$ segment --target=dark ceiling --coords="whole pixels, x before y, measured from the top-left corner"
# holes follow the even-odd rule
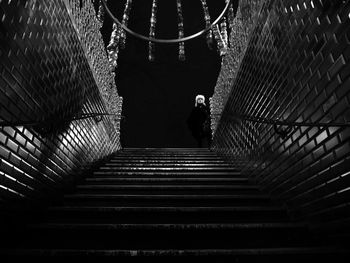
[[[124,99],[123,111],[124,119],[121,129],[123,147],[195,147],[196,144],[186,126],[186,120],[194,104],[194,97],[198,94],[203,94],[207,98],[212,95],[220,68],[221,58],[215,50],[209,50],[206,44],[205,36],[186,42],[185,46],[186,52],[186,61],[182,62],[178,60],[178,45],[156,44],[155,62],[148,62],[148,43],[127,34],[126,48],[119,53],[116,82],[119,93]],[[156,29],[156,38],[176,38],[178,33],[177,24],[176,0],[158,0],[157,24]],[[185,32],[186,36],[201,30],[205,27],[204,15],[200,0],[182,0]],[[152,0],[144,0],[138,1],[134,0],[129,21],[129,26],[132,30],[145,35],[149,34],[149,22],[151,14]],[[213,20],[219,15],[225,5],[225,0],[207,0],[210,14]],[[115,1],[108,0],[108,4],[112,12],[121,20],[125,1]],[[104,40],[108,44],[112,26],[112,20],[106,15],[105,23],[102,29]]]

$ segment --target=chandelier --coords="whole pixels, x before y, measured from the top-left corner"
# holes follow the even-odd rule
[[[176,0],[177,13],[178,19],[178,38],[170,39],[165,39],[157,38],[155,33],[156,29],[157,19],[158,0],[152,0],[152,5],[150,19],[150,28],[148,37],[134,31],[128,27],[129,17],[133,2],[132,0],[126,0],[122,20],[120,21],[111,11],[108,6],[108,0],[99,0],[98,18],[102,27],[105,13],[109,15],[113,21],[113,26],[110,41],[107,48],[110,66],[114,69],[117,67],[117,62],[119,50],[125,48],[126,42],[126,33],[148,42],[148,58],[150,62],[155,60],[155,43],[171,44],[175,43],[179,45],[178,54],[179,61],[183,61],[186,59],[185,52],[185,42],[205,34],[208,47],[212,48],[214,41],[221,56],[225,55],[227,51],[229,43],[229,29],[232,30],[234,18],[234,10],[232,0],[220,0],[225,2],[225,7],[216,19],[212,23],[207,3],[207,0],[200,0],[203,10],[203,18],[205,22],[205,28],[198,32],[188,36],[185,36],[184,31],[184,27],[182,7],[182,0]]]

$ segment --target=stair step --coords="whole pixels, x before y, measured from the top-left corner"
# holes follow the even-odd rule
[[[151,163],[143,161],[140,161],[136,162],[121,163],[111,162],[107,163],[104,165],[100,167],[103,168],[109,168],[130,167],[134,167],[153,168],[151,169],[158,168],[174,168],[178,169],[183,168],[198,168],[202,171],[204,167],[209,169],[214,168],[225,168],[229,170],[232,170],[232,166],[230,166],[224,163],[213,163],[209,162],[195,163],[191,162],[187,163],[162,162],[153,162]],[[238,170],[239,169],[235,168],[234,169],[238,171]]]
[[[30,226],[30,228],[38,230],[43,229],[71,230],[75,229],[82,230],[148,230],[192,230],[203,230],[201,229],[210,230],[252,230],[256,231],[261,229],[268,230],[281,230],[290,229],[297,230],[308,231],[307,225],[303,223],[255,223],[215,224],[216,223],[208,224],[99,224],[61,223],[49,223],[45,224],[39,224]]]
[[[214,152],[209,150],[185,150],[164,150],[160,149],[150,150],[129,150],[123,149],[123,150],[116,153],[116,155],[120,154],[137,153],[145,155],[156,154],[177,154],[181,155],[186,154],[205,154],[218,155]]]
[[[211,157],[218,158],[222,158],[222,157],[215,153],[211,152],[165,152],[149,152],[145,153],[141,152],[126,152],[122,151],[124,152],[119,152],[119,153],[112,156],[111,157],[113,158],[123,156],[137,156],[142,158],[145,157],[151,157],[155,156],[160,157],[164,156],[167,157],[175,157],[180,158],[185,157],[183,158],[190,157],[208,157],[213,158]]]
[[[97,259],[101,260],[106,257],[109,258],[131,258],[133,263],[136,258],[140,258],[143,261],[152,257],[152,262],[164,262],[164,259],[176,257],[173,260],[178,260],[181,258],[202,259],[210,257],[213,259],[221,259],[221,262],[234,262],[231,260],[239,260],[239,262],[252,262],[251,260],[255,260],[254,262],[295,262],[295,260],[326,260],[330,262],[347,262],[343,260],[349,256],[349,252],[346,248],[342,248],[325,246],[319,246],[301,247],[296,246],[292,247],[260,248],[218,249],[200,249],[182,250],[170,249],[164,250],[160,249],[152,250],[108,249],[21,249],[11,249],[0,251],[0,255],[13,258],[20,257],[56,257],[75,260],[78,258]]]
[[[110,159],[109,162],[127,160],[138,160],[149,161],[167,161],[171,160],[178,161],[206,161],[221,161],[223,160],[219,157],[215,156],[182,156],[181,158],[174,156],[151,156],[133,155],[129,156],[125,155],[124,156],[120,155],[119,156],[115,156]]]
[[[222,178],[218,177],[212,178],[202,177],[204,178],[198,177],[183,177],[185,178],[177,177],[166,177],[168,178],[160,177],[140,177],[136,178],[122,177],[91,177],[86,179],[86,181],[90,181],[93,182],[106,180],[107,181],[116,181],[121,182],[119,181],[141,182],[159,182],[157,181],[166,182],[222,182],[220,181],[227,182],[245,182],[249,181],[249,179],[245,177],[229,178]]]
[[[111,167],[101,166],[99,171],[158,171],[156,172],[171,171],[191,172],[196,171],[199,175],[202,171],[211,172],[239,172],[236,168],[218,167],[189,167],[185,166],[177,167],[146,167],[142,166],[136,167],[131,166],[129,167],[124,166],[116,167]]]
[[[76,194],[72,195],[66,195],[64,201],[64,205],[82,205],[87,204],[97,206],[120,206],[124,205],[129,206],[202,206],[216,206],[220,207],[224,206],[241,205],[269,205],[271,204],[269,196],[260,194],[261,195],[250,195],[246,194],[238,195],[160,195],[117,195],[95,194]]]
[[[227,172],[223,171],[213,172],[204,171],[199,173],[194,171],[170,171],[166,172],[152,171],[152,172],[136,170],[132,171],[108,171],[104,170],[106,171],[97,171],[93,172],[93,175],[98,176],[114,175],[115,176],[139,176],[137,177],[143,176],[145,177],[150,176],[155,177],[153,176],[162,177],[160,176],[167,177],[202,177],[200,178],[207,177],[234,177],[241,176],[241,172]]]
[[[145,152],[152,151],[159,151],[163,152],[170,151],[178,151],[182,152],[187,151],[196,151],[194,152],[202,151],[207,152],[212,151],[208,148],[203,148],[183,147],[177,147],[159,148],[148,148],[130,147],[126,147],[128,148],[123,148],[123,151],[141,151]]]
[[[77,207],[73,206],[63,206],[61,207],[51,207],[48,211],[48,220],[51,222],[62,222],[99,223],[130,223],[134,224],[139,223],[164,223],[171,224],[184,223],[188,224],[209,223],[228,223],[241,222],[239,223],[257,222],[261,223],[268,222],[286,222],[288,218],[286,211],[280,207],[272,206],[245,206],[223,207],[186,207],[182,206],[174,207],[115,207],[105,206],[107,207],[81,206]]]
[[[99,185],[81,185],[77,186],[77,190],[81,193],[89,193],[93,192],[98,193],[103,193],[107,194],[112,193],[126,194],[139,193],[139,194],[144,193],[151,194],[155,193],[170,194],[231,194],[249,193],[256,194],[260,192],[259,187],[252,185],[205,185],[201,184],[191,185],[146,185],[142,184],[136,185]]]
[[[85,211],[110,212],[119,212],[128,211],[126,212],[143,211],[150,212],[154,211],[177,212],[218,212],[227,211],[231,212],[250,211],[283,211],[283,209],[279,207],[259,207],[261,206],[255,207],[250,206],[248,207],[190,207],[97,207],[99,208],[93,207],[52,207],[48,210],[55,211],[80,211],[87,212]]]
[[[311,240],[301,240],[299,236],[305,236],[308,230],[306,226],[299,224],[265,223],[247,224],[94,224],[60,223],[52,223],[50,224],[31,225],[26,230],[27,236],[21,238],[21,240],[8,238],[5,236],[8,241],[7,247],[15,245],[19,248],[23,247],[32,248],[38,247],[45,248],[80,248],[103,249],[176,249],[215,248],[262,247],[269,247],[279,245],[288,246],[302,243],[306,246]],[[16,235],[21,236],[21,231],[17,231]],[[275,242],[269,242],[271,239]]]
[[[204,154],[208,154],[217,156],[217,154],[215,152],[207,150],[201,151],[196,150],[184,151],[162,151],[164,150],[156,151],[134,151],[123,150],[116,153],[116,155],[123,154],[140,154],[144,155],[159,154],[168,154],[181,155],[192,154],[190,155]]]
[[[202,155],[190,155],[184,156],[164,155],[149,155],[145,156],[141,155],[120,155],[110,158],[108,162],[114,161],[127,160],[133,160],[144,161],[152,160],[167,161],[171,160],[176,161],[205,161],[209,163],[212,162],[222,161],[222,158],[216,156]]]
[[[195,165],[200,164],[226,164],[228,163],[220,159],[208,161],[206,160],[191,160],[171,159],[162,160],[160,159],[146,159],[148,160],[142,159],[129,159],[131,160],[125,159],[120,160],[116,159],[111,159],[105,164],[132,164],[147,163],[151,164],[155,163],[166,164],[191,164]]]
[[[85,180],[85,184],[104,184],[108,185],[127,184],[141,184],[145,185],[154,184],[160,185],[165,184],[174,184],[181,185],[179,184],[185,185],[198,184],[198,183],[207,185],[216,184],[223,184],[225,185],[235,183],[241,184],[244,183],[249,183],[248,178],[187,178],[160,178],[154,177],[140,178],[134,177],[136,178],[122,177],[95,177],[91,178],[88,178]]]
[[[227,185],[229,184],[223,185],[203,185],[199,184],[187,185],[142,185],[144,184],[136,185],[123,185],[119,184],[121,185],[80,185],[76,188],[81,189],[95,188],[98,189],[128,189],[132,190],[133,189],[177,189],[175,190],[184,189],[194,189],[209,190],[213,189],[234,190],[259,190],[259,187],[254,185]]]
[[[107,172],[108,173],[100,172],[101,173],[96,172],[93,174],[86,178],[123,178],[140,179],[138,178],[146,179],[150,178],[165,179],[185,179],[190,178],[197,179],[205,179],[214,180],[218,178],[232,179],[235,180],[235,179],[250,180],[245,175],[239,174],[221,174],[223,173],[218,174],[214,174],[192,173],[188,174],[184,173],[178,173],[174,174],[170,173],[134,173],[122,173],[124,172],[118,173],[118,172],[114,174],[115,173]]]
[[[117,198],[126,199],[134,198],[139,199],[139,198],[146,199],[156,199],[163,198],[168,200],[169,199],[183,200],[190,199],[218,199],[222,200],[227,199],[229,200],[234,199],[263,199],[270,200],[269,196],[264,194],[254,195],[249,194],[243,195],[187,195],[133,195],[127,195],[121,194],[123,195],[101,194],[72,194],[70,195],[65,195],[65,198],[109,198],[113,199]]]

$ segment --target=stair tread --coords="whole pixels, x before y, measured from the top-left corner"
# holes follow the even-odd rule
[[[278,206],[247,206],[215,207],[217,206],[209,207],[202,207],[198,206],[186,207],[180,206],[166,207],[156,206],[158,207],[147,206],[140,207],[134,206],[135,207],[129,206],[120,206],[116,207],[110,206],[101,206],[97,207],[91,206],[70,206],[50,207],[49,210],[54,211],[64,210],[65,211],[99,211],[103,212],[116,211],[170,211],[168,212],[175,211],[189,212],[196,211],[284,211],[284,209]]]
[[[109,160],[110,162],[114,161],[123,160],[174,160],[179,161],[177,160],[186,161],[190,161],[194,160],[201,161],[211,161],[209,160],[218,161],[222,161],[221,157],[215,156],[181,156],[181,158],[177,158],[180,156],[160,156],[152,155],[154,156],[133,155],[129,156],[123,155],[125,156],[116,156],[112,158]]]
[[[197,171],[199,172],[204,170],[209,172],[214,171],[223,171],[228,172],[232,171],[237,172],[239,171],[235,168],[215,167],[186,167],[188,166],[180,167],[131,167],[127,167],[123,166],[115,168],[113,167],[105,167],[103,166],[99,168],[101,171],[108,170],[121,170],[119,171],[127,170],[131,170],[142,171],[146,170],[165,171]]]
[[[148,178],[142,177],[137,178],[123,177],[91,177],[86,179],[86,181],[143,181],[147,182],[152,181],[214,181],[212,182],[219,181],[225,181],[229,182],[234,181],[232,182],[239,181],[248,181],[248,178],[241,177],[235,178],[206,178],[192,177],[194,178],[188,177],[184,178],[172,177],[167,178],[147,177]]]
[[[123,185],[119,184],[121,185],[81,185],[77,186],[77,189],[199,189],[203,190],[208,189],[259,189],[259,187],[258,186],[250,185],[197,185],[199,184],[193,185]]]
[[[133,162],[142,163],[164,163],[168,164],[173,163],[178,164],[176,163],[183,164],[212,164],[210,163],[217,164],[223,164],[221,159],[219,158],[186,158],[180,159],[172,157],[162,158],[159,157],[147,158],[140,159],[140,157],[134,157],[125,157],[116,159],[112,159],[105,163],[113,164],[117,164],[125,162],[129,163],[129,161]],[[238,166],[230,166],[236,168],[241,168]]]
[[[219,158],[221,157],[213,153],[195,153],[197,152],[189,153],[184,153],[176,152],[172,153],[152,152],[154,153],[131,152],[125,153],[127,152],[123,152],[119,154],[112,157],[112,158],[127,157],[142,157],[140,158],[149,157],[155,157],[153,156],[160,157],[173,157],[188,158],[186,157],[195,158],[207,157],[212,158]]]
[[[203,198],[208,199],[214,198],[213,199],[219,198],[221,199],[242,198],[256,198],[269,199],[268,195],[260,194],[254,195],[255,194],[226,195],[187,195],[189,194],[181,195],[166,195],[162,194],[158,195],[150,195],[146,194],[140,195],[111,194],[72,194],[70,195],[65,195],[65,198],[124,198],[141,198],[150,199],[154,198],[181,199],[191,198],[195,199],[199,199]]]
[[[307,228],[307,225],[302,223],[283,223],[285,222],[277,223],[233,223],[212,223],[202,224],[204,223],[196,224],[156,224],[152,223],[146,224],[123,224],[91,223],[68,223],[53,223],[35,224],[30,226],[30,228],[39,228],[43,229],[48,228],[73,229],[133,229],[255,229],[264,228],[275,229],[294,228]]]
[[[173,151],[171,150],[180,151],[188,150],[201,151],[211,151],[210,148],[206,148],[188,147],[148,147],[144,148],[140,147],[126,147],[122,149],[125,151],[136,150],[153,151],[151,150],[168,151]]]
[[[175,177],[176,176],[187,176],[191,175],[191,176],[195,175],[199,175],[204,176],[202,175],[219,176],[225,175],[234,176],[241,175],[241,173],[239,172],[215,171],[217,172],[210,171],[209,173],[208,171],[204,172],[198,173],[191,171],[175,171],[163,172],[165,171],[157,172],[154,171],[150,172],[138,170],[134,170],[132,171],[96,171],[92,173],[95,175],[141,175],[139,174],[146,175],[162,176],[164,175],[168,176],[171,175]]]
[[[106,169],[118,169],[123,167],[128,168],[133,167],[136,169],[142,168],[143,169],[157,169],[161,168],[172,169],[176,168],[177,169],[184,168],[199,169],[203,170],[204,169],[218,169],[218,168],[222,169],[226,169],[230,170],[234,169],[238,171],[239,169],[228,166],[225,164],[219,164],[221,163],[215,164],[201,163],[197,164],[177,163],[151,163],[151,164],[147,162],[139,162],[135,163],[131,163],[127,164],[123,163],[107,163],[100,167]]]
[[[0,252],[3,255],[13,255],[20,256],[31,255],[62,256],[78,255],[87,256],[155,256],[208,256],[210,255],[221,256],[258,255],[256,256],[267,255],[283,255],[290,254],[288,255],[299,254],[325,254],[334,252],[348,255],[349,253],[348,249],[335,247],[323,246],[312,246],[306,247],[304,246],[300,247],[296,246],[292,247],[288,246],[288,247],[262,248],[247,248],[225,249],[170,249],[139,249],[135,250],[129,249],[54,249],[7,249]]]

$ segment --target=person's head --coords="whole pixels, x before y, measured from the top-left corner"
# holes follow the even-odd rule
[[[199,104],[205,105],[205,97],[202,95],[197,95],[195,99],[195,104],[196,108]]]

